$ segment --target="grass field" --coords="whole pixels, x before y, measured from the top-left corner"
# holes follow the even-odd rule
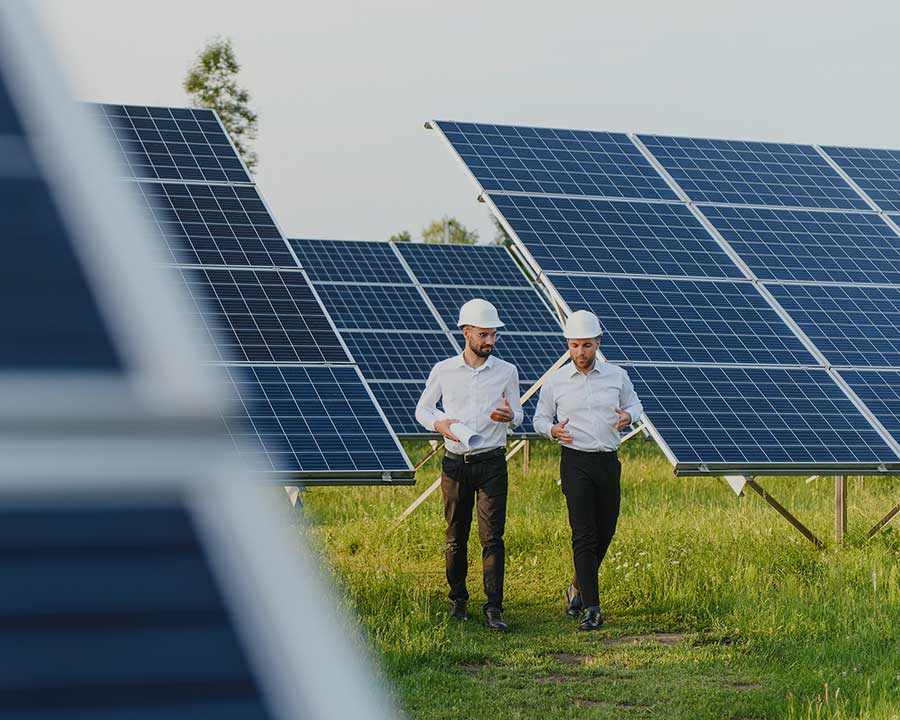
[[[868,543],[863,533],[900,498],[900,479],[850,480],[849,537],[842,548],[833,544],[833,480],[827,477],[807,485],[802,478],[764,478],[760,482],[829,544],[825,551],[818,551],[754,494],[739,500],[720,478],[677,479],[653,444],[637,438],[623,447],[623,507],[618,530],[601,573],[601,601],[606,623],[600,633],[579,634],[564,613],[562,591],[571,576],[571,553],[563,498],[558,485],[558,448],[548,443],[533,443],[530,473],[524,477],[520,456],[511,461],[505,613],[512,631],[504,637],[490,634],[476,616],[462,625],[446,621],[442,512],[438,491],[393,533],[394,518],[438,475],[439,463],[434,459],[419,472],[416,488],[317,488],[303,495],[311,534],[378,653],[401,704],[412,718],[771,718],[895,718],[900,716],[900,534],[890,528]],[[473,528],[470,544],[469,589],[476,614],[483,600],[478,540]],[[410,444],[411,457],[424,457],[426,444]]]

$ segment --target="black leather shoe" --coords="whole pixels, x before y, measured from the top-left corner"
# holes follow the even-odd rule
[[[586,609],[582,619],[578,627],[579,630],[586,631],[598,630],[603,624],[603,619],[599,611],[600,610]]]
[[[490,607],[485,609],[485,625],[491,630],[499,632],[505,632],[508,630],[508,626],[503,619],[502,612],[496,608]]]
[[[570,617],[574,618],[578,618],[584,607],[581,593],[572,583],[565,591],[565,595],[567,602],[566,614]]]
[[[460,621],[465,621],[469,619],[469,616],[467,612],[467,600],[451,600],[450,603],[449,616],[454,619]]]

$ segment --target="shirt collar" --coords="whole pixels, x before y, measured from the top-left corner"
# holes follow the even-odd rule
[[[568,368],[569,366],[569,371],[568,376],[573,377],[577,374],[582,374],[580,370],[575,366],[574,362],[570,362]],[[589,374],[596,372],[600,372],[600,367],[601,363],[598,358],[595,362],[593,367]]]
[[[496,358],[492,355],[488,356],[484,364],[478,368],[469,368],[464,359],[463,353],[460,353],[457,357],[455,367],[465,367],[477,372],[487,368],[492,368],[496,363]]]

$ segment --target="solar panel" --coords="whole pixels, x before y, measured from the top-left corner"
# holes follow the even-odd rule
[[[633,366],[627,368],[647,415],[685,469],[706,467],[711,471],[728,466],[750,469],[754,466],[845,467],[860,464],[875,466],[883,462],[897,462],[897,457],[823,369],[720,368],[673,366]]]
[[[62,216],[33,154],[3,81],[0,75],[0,211],[3,217],[4,261],[0,270],[0,305],[6,309],[0,320],[0,367],[28,367],[34,370],[52,369],[113,371],[121,369],[122,363],[85,276]],[[40,275],[26,271],[30,268],[40,268]]]
[[[418,281],[424,285],[449,285],[479,287],[488,286],[511,287],[530,287],[530,283],[503,246],[486,246],[451,244],[397,243],[396,247],[409,265]]]
[[[900,288],[826,285],[769,285],[769,290],[832,364],[852,366],[900,366]]]
[[[339,329],[417,330],[424,331],[441,329],[432,312],[414,286],[366,285],[339,285],[317,284],[316,289],[329,311],[332,318]]]
[[[46,509],[8,508],[0,512],[0,570],[11,591],[0,596],[0,617],[7,628],[8,641],[0,644],[0,685],[6,698],[4,714],[45,718],[100,717],[197,717],[210,714],[259,718],[271,717],[210,563],[186,512],[179,507],[98,506]]]
[[[546,273],[567,273],[574,272],[713,277],[743,277],[739,269],[686,206],[675,204],[624,202],[494,194],[491,198],[537,263]]]
[[[402,436],[436,435],[425,430],[415,418],[415,409],[424,387],[424,382],[380,382],[376,380],[369,380],[370,386],[378,402],[395,432]]]
[[[365,378],[376,378],[382,380],[418,380],[424,383],[433,365],[439,361],[458,354],[459,350],[451,344],[444,332],[396,333],[386,333],[359,331],[344,331],[341,335],[347,344],[354,359],[358,364]]]
[[[759,278],[784,280],[867,283],[900,283],[900,239],[890,226],[875,214],[709,206],[702,209],[704,214]]]
[[[566,342],[561,333],[549,334],[519,334],[503,332],[500,336],[495,345],[494,355],[516,365],[521,381],[532,383],[542,377],[552,364],[556,362],[566,350]],[[460,333],[458,337],[461,345],[464,341]]]
[[[469,300],[479,296],[491,303],[497,308],[504,327],[500,329],[501,334],[512,331],[546,333],[560,333],[560,328],[547,306],[533,289],[511,289],[443,287],[428,290],[429,297],[448,326],[452,328],[456,328],[460,307]]]
[[[436,123],[483,187],[489,191],[540,193],[677,200],[677,196],[625,134],[544,128],[519,127],[440,121]]]
[[[226,134],[214,113],[207,109],[175,108],[119,105],[87,104],[98,121],[116,141],[122,162],[119,172],[126,178],[245,183],[252,182]]]
[[[783,206],[804,208],[869,209],[868,205],[819,154],[812,145],[785,144],[640,135],[640,139],[691,200],[698,202]]]
[[[156,183],[140,182],[136,186],[168,248],[172,263],[181,264],[221,265],[295,268],[297,265],[255,187],[243,186],[189,184],[174,182]]]
[[[610,361],[760,364],[819,364],[750,282],[703,281],[679,279],[617,278],[583,276],[553,277],[555,286],[571,309],[590,309],[598,315],[604,330],[601,347],[604,354]]]
[[[869,371],[865,370],[840,370],[839,374],[866,405],[894,439],[900,442],[900,371],[892,370]]]
[[[301,271],[204,268],[184,268],[180,272],[194,300],[197,314],[210,337],[212,348],[219,360],[238,361],[307,362],[350,362],[345,351]]]
[[[399,262],[390,244],[376,241],[326,241],[310,239],[291,239],[290,243],[300,262],[313,282],[378,282],[388,284],[413,284],[412,278]]]
[[[355,475],[369,480],[374,469],[389,473],[407,465],[407,460],[395,438],[385,431],[385,422],[375,406],[357,369],[351,366],[256,366],[227,367],[233,390],[233,410],[225,419],[228,432],[240,452],[251,457],[259,465],[275,473],[285,473],[292,477],[316,476],[324,472],[341,474],[342,478],[351,482]]]
[[[900,151],[891,150],[828,146],[823,148],[830,158],[883,210],[900,212]]]

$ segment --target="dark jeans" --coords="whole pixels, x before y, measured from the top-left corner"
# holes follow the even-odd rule
[[[572,536],[573,555],[576,575],[585,607],[599,605],[598,572],[615,532],[620,506],[620,484],[621,466],[615,452],[601,453],[583,452],[563,447],[561,453],[560,470],[562,489],[566,499]]]
[[[441,487],[444,500],[444,513],[447,524],[445,556],[447,581],[450,587],[449,597],[453,600],[469,600],[466,582],[468,564],[467,547],[472,518],[473,507],[477,506],[478,533],[482,548],[484,590],[487,600],[485,607],[494,607],[502,610],[504,567],[504,540],[508,485],[506,458],[501,454],[481,462],[467,464],[462,459],[454,460],[445,457],[443,461]]]

